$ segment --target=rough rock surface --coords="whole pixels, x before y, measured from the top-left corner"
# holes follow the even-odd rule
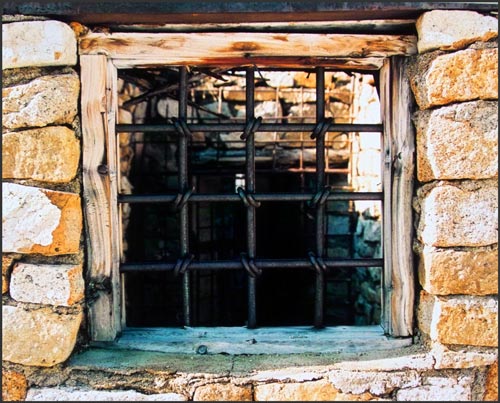
[[[417,232],[418,239],[426,245],[438,247],[473,246],[486,246],[498,243],[498,230],[497,226],[498,210],[498,200],[497,187],[486,182],[484,183],[474,183],[469,186],[449,184],[441,184],[433,188],[423,199],[421,205],[421,212]]]
[[[420,252],[418,269],[420,282],[424,290],[431,294],[438,295],[464,294],[469,295],[485,295],[498,293],[498,248],[488,248],[461,250],[457,250],[450,248],[435,248],[426,246]]]
[[[418,35],[417,47],[420,54],[434,49],[449,50],[460,49],[476,41],[485,41],[498,36],[498,19],[491,16],[485,16],[477,12],[462,10],[432,10],[421,15],[416,22],[416,27]]]
[[[47,20],[49,21],[27,21],[7,23],[2,24],[2,69],[9,69],[22,67],[76,65],[77,59],[76,38],[72,29],[67,25],[59,21]]]
[[[7,361],[30,366],[52,366],[67,360],[75,345],[77,335],[83,316],[82,311],[75,314],[59,314],[48,308],[28,311],[20,307],[3,305],[2,310],[2,359]]]
[[[176,393],[166,393],[146,395],[132,390],[116,390],[112,391],[102,390],[89,390],[81,388],[74,388],[63,387],[59,388],[33,388],[28,391],[26,400],[29,401],[183,401],[187,400],[184,396]]]
[[[2,242],[3,252],[34,253],[40,253],[45,255],[78,254],[82,227],[82,218],[81,201],[79,195],[71,193],[54,191],[10,183],[2,183],[3,198],[2,213]]]
[[[73,131],[63,126],[51,126],[43,128],[4,133],[2,137],[2,177],[9,179],[31,179],[44,182],[63,183],[71,181],[76,176],[80,158],[80,144]]]
[[[411,69],[410,83],[417,103],[420,109],[428,109],[432,107],[458,102],[469,101],[478,99],[489,100],[498,99],[498,48],[487,48],[485,49],[468,49],[446,54],[439,54],[440,52],[426,54],[418,58],[416,63]]]
[[[56,125],[71,124],[77,113],[80,84],[78,75],[74,72],[70,74],[45,76],[37,78],[26,84],[18,85],[2,89],[2,127],[10,130],[19,128],[42,127],[52,124]]]
[[[2,401],[24,401],[26,397],[27,387],[27,381],[24,375],[18,372],[9,370],[2,368]]]
[[[490,101],[476,101],[456,104],[439,108],[433,110],[417,112],[414,116],[416,131],[417,155],[417,172],[418,180],[422,182],[438,179],[484,179],[498,176],[498,103]]]
[[[84,282],[82,274],[82,265],[71,265],[67,264],[57,265],[37,264],[17,263],[13,269],[11,277],[10,291],[11,297],[17,301],[53,305],[70,306],[82,299],[84,295]]]

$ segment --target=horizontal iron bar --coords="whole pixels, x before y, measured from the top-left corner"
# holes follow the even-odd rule
[[[312,132],[315,128],[317,124],[295,123],[282,124],[270,123],[262,123],[258,128],[257,132],[276,132],[280,131],[293,132]],[[246,123],[235,123],[201,124],[188,124],[189,129],[193,132],[199,131],[208,132],[233,132],[244,131]],[[116,133],[125,132],[157,132],[176,131],[174,124],[151,125],[129,124],[116,124]],[[336,124],[334,123],[329,125],[327,131],[334,132],[383,132],[383,124]]]
[[[310,193],[256,193],[252,195],[256,201],[267,202],[285,201],[298,202],[310,200],[316,194]],[[149,194],[147,195],[118,195],[118,203],[166,203],[173,202],[178,194]],[[383,192],[333,192],[328,195],[328,201],[334,201],[367,200],[383,200]],[[238,194],[193,194],[188,198],[188,202],[238,202],[242,200]]]
[[[312,268],[311,262],[307,259],[255,259],[254,262],[259,269],[297,269]],[[192,261],[188,266],[187,270],[244,270],[244,266],[242,262],[238,260],[229,260],[225,261]],[[383,267],[383,259],[322,259],[327,268],[338,268],[343,267],[347,268],[366,267]],[[123,263],[120,267],[120,272],[160,271],[169,271],[174,269],[176,262],[144,262],[140,263]]]

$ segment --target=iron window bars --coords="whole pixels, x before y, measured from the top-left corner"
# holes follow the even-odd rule
[[[180,214],[180,255],[176,262],[146,262],[124,263],[120,264],[120,273],[173,270],[175,274],[182,275],[183,293],[183,317],[185,326],[191,326],[190,297],[190,270],[245,270],[248,274],[248,311],[247,328],[254,328],[258,326],[258,319],[256,315],[256,292],[257,280],[262,271],[276,268],[293,269],[309,268],[315,271],[314,327],[323,328],[325,275],[327,271],[337,268],[382,267],[384,258],[366,258],[332,259],[324,258],[325,242],[325,201],[376,200],[383,202],[383,192],[335,192],[325,184],[325,134],[330,131],[383,133],[383,124],[334,124],[331,118],[325,118],[325,67],[316,67],[316,124],[292,123],[263,123],[261,117],[254,117],[254,87],[255,67],[246,67],[246,123],[187,123],[188,93],[187,67],[179,67],[179,110],[177,118],[172,118],[172,123],[153,125],[116,124],[116,133],[137,131],[158,132],[178,132],[178,194],[131,195],[119,194],[117,203],[172,203]],[[255,142],[254,135],[257,131],[262,132],[288,131],[293,132],[309,132],[316,143],[316,193],[257,193],[255,186]],[[202,132],[242,132],[241,139],[245,141],[245,188],[239,187],[236,194],[198,194],[188,184],[188,141],[193,131]],[[194,261],[194,255],[190,253],[188,204],[200,202],[242,202],[246,208],[246,231],[247,251],[241,254],[240,260],[211,261]],[[309,207],[315,210],[315,251],[309,251],[308,255],[300,259],[259,259],[256,255],[256,209],[264,202],[307,202]]]

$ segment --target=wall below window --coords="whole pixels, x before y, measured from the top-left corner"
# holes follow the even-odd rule
[[[433,11],[423,14],[418,21],[419,54],[409,60],[412,86],[416,101],[414,119],[417,135],[417,185],[414,201],[416,234],[415,247],[420,279],[416,346],[379,357],[373,354],[346,356],[325,355],[253,356],[197,355],[179,356],[150,352],[127,351],[124,355],[105,349],[87,349],[85,308],[94,301],[93,285],[83,283],[83,264],[90,251],[85,248],[81,199],[80,133],[78,111],[79,82],[76,64],[77,33],[65,24],[51,20],[3,23],[2,164],[3,191],[2,324],[2,400],[286,400],[498,400],[498,271],[497,131],[498,64],[497,19],[469,11]]]

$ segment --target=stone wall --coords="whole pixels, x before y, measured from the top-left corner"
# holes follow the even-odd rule
[[[247,357],[165,357],[128,352],[114,365],[108,350],[97,350],[92,361],[74,361],[85,342],[83,265],[85,253],[82,231],[80,145],[78,114],[78,84],[75,35],[68,26],[56,21],[3,21],[3,129],[2,172],[3,176],[2,337],[2,400],[419,400],[498,400],[498,396],[497,159],[497,19],[466,11],[430,11],[417,20],[419,54],[412,59],[410,79],[418,108],[413,117],[417,135],[417,185],[414,202],[417,233],[415,244],[421,293],[416,304],[418,312],[416,346],[402,351],[388,353],[382,358],[373,354],[338,357]],[[253,360],[263,365],[249,367]]]
[[[70,26],[57,21],[22,21],[2,24],[2,60],[3,78],[2,99],[2,296],[3,301],[2,312],[2,398],[8,400],[25,400],[27,381],[22,372],[6,368],[15,364],[24,366],[51,367],[65,361],[74,350],[84,313],[84,294],[82,232],[83,225],[80,177],[80,134],[78,113],[80,84],[77,68],[76,38]]]

